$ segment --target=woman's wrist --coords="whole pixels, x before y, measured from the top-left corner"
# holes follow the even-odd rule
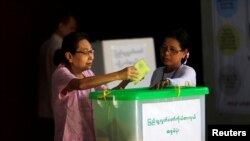
[[[163,81],[165,81],[167,87],[168,86],[170,85],[170,80],[167,78]]]

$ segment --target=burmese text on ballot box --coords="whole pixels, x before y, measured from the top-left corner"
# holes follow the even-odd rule
[[[151,90],[145,87],[143,88],[133,88],[122,90],[109,90],[93,92],[89,95],[93,105],[94,123],[97,141],[151,141],[155,140],[160,141],[164,141],[168,140],[175,141],[183,140],[196,141],[205,141],[205,95],[209,93],[208,88],[206,87],[169,87],[159,90]]]

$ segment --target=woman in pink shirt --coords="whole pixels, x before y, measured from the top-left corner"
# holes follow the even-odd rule
[[[117,80],[123,80],[116,88],[123,88],[130,82],[127,80],[133,80],[137,79],[138,72],[135,67],[131,66],[119,71],[99,76],[95,76],[91,69],[92,64],[94,59],[94,51],[86,35],[87,34],[74,32],[65,37],[62,44],[62,48],[55,53],[55,63],[59,64],[57,68],[54,72],[52,78],[52,102],[53,112],[55,123],[55,134],[54,141],[95,141],[95,136],[93,123],[92,108],[91,102],[88,98],[89,93],[95,90],[100,90],[107,89],[105,84]]]

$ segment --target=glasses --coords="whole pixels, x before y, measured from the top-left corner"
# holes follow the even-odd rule
[[[87,56],[88,55],[93,55],[94,54],[94,50],[92,49],[93,50],[89,50],[79,51],[74,52],[76,53],[80,53]]]
[[[177,50],[173,48],[161,47],[160,50],[162,53],[169,52],[169,54],[174,55],[178,54],[180,52],[184,50]]]

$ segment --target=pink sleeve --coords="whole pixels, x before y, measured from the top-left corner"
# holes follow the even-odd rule
[[[60,100],[64,99],[68,97],[68,93],[67,95],[63,95],[61,92],[68,84],[71,80],[75,78],[75,77],[66,67],[62,66],[58,68],[53,75],[52,80],[52,88],[53,94],[56,94],[56,97]]]

